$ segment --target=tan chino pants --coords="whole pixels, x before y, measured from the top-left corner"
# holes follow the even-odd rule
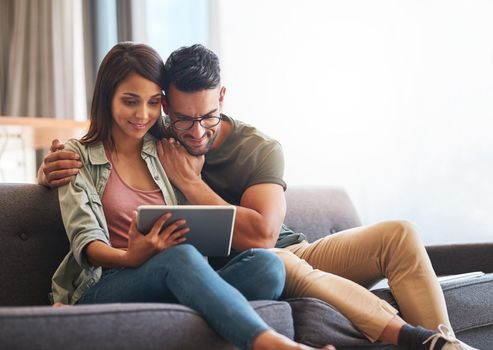
[[[413,325],[420,325],[429,329],[435,329],[441,323],[450,326],[443,294],[422,242],[411,224],[405,221],[387,221],[378,224],[346,230],[320,239],[313,243],[304,242],[281,249],[272,249],[284,262],[286,269],[286,284],[284,294],[288,297],[316,297],[334,306],[342,313],[363,333],[372,341],[378,340],[383,330],[397,312],[391,305],[374,295],[367,289],[383,278],[388,278],[389,284],[405,321]]]

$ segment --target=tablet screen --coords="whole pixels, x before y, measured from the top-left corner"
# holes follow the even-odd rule
[[[204,256],[219,257],[227,256],[230,254],[234,224],[236,210],[236,206],[196,205],[166,206],[165,205],[142,205],[137,208],[138,213],[137,228],[143,234],[147,234],[150,230],[157,219],[165,213],[169,212],[173,215],[168,221],[171,223],[179,219],[186,219],[186,225],[191,230],[185,234],[186,240],[184,243],[194,245]]]

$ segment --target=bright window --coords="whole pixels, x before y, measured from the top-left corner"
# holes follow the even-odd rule
[[[238,1],[218,0],[219,31],[213,34],[218,36],[224,83],[227,87],[226,112],[237,118],[255,125],[283,143],[287,162],[286,177],[288,184],[328,184],[344,186],[349,192],[365,224],[387,219],[408,219],[415,224],[427,243],[478,241],[492,241],[493,223],[491,216],[493,205],[493,129],[493,3],[487,1],[449,0],[425,1],[358,0],[338,1],[312,0],[308,1],[262,0]]]
[[[207,45],[209,38],[209,29],[208,0],[144,0],[134,2],[133,12],[134,18],[134,32],[137,41],[142,41],[148,44],[157,50],[165,61],[171,52],[180,47],[199,43]]]

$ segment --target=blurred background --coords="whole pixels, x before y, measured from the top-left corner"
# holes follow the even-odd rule
[[[0,182],[34,182],[36,169],[48,145],[37,136],[42,129],[49,142],[52,132],[63,140],[67,129],[80,136],[87,124],[87,114],[97,68],[106,52],[118,41],[131,40],[151,44],[166,59],[170,52],[181,46],[202,43],[216,52],[221,60],[223,83],[227,89],[224,113],[256,126],[283,144],[286,160],[286,179],[289,185],[336,185],[346,187],[365,225],[386,219],[406,219],[414,222],[426,243],[493,241],[493,121],[493,2],[484,0],[331,0],[237,0],[0,0]]]

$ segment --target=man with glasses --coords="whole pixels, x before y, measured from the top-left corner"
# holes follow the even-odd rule
[[[403,221],[390,221],[338,233],[309,244],[302,233],[295,233],[282,224],[286,212],[283,151],[280,144],[251,126],[221,113],[226,90],[221,84],[218,57],[212,52],[199,44],[179,49],[171,54],[165,65],[163,109],[167,116],[163,128],[154,131],[157,138],[163,138],[158,149],[161,161],[171,182],[183,195],[187,203],[219,205],[232,204],[237,206],[233,246],[237,252],[254,247],[275,248],[276,253],[283,259],[286,269],[285,295],[289,297],[307,296],[322,299],[340,310],[371,341],[379,340],[401,345],[405,349],[473,349],[454,338],[451,330],[443,294],[423,245],[412,226]],[[73,154],[65,152],[52,152],[46,156],[38,177],[40,183],[55,186],[65,183],[77,170]],[[414,325],[421,324],[429,329],[411,326],[397,315],[397,310],[364,288],[382,278],[387,278],[406,321]],[[225,264],[227,260],[210,259],[215,269]],[[54,149],[63,148],[54,144]]]

